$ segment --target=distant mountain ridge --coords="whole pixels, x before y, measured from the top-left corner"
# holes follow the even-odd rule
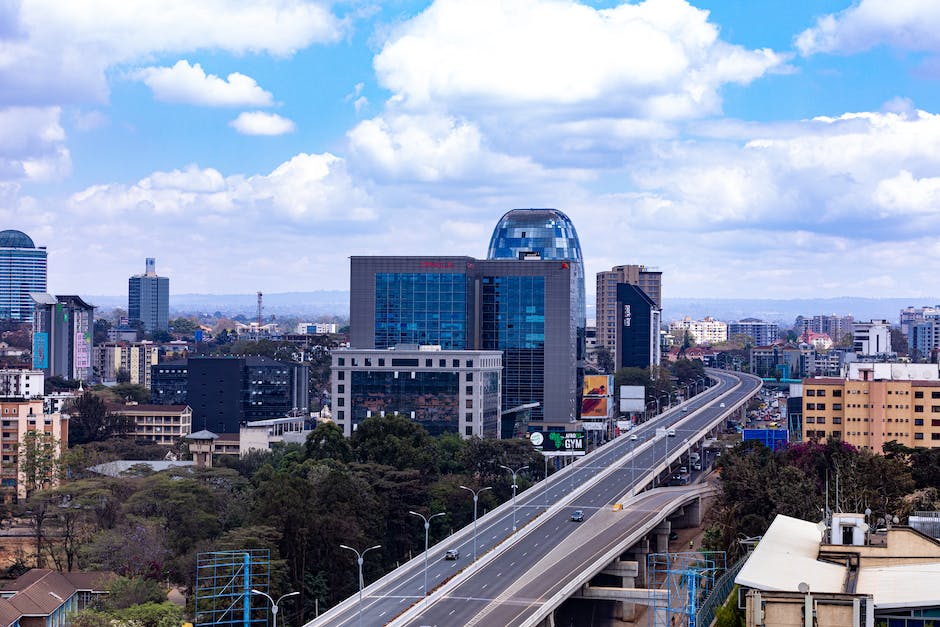
[[[791,325],[798,315],[810,316],[824,314],[852,315],[857,319],[885,319],[897,324],[900,309],[909,306],[920,306],[940,303],[940,297],[877,298],[869,297],[846,297],[791,299],[745,298],[696,298],[676,297],[664,299],[663,321],[669,321],[688,316],[698,319],[708,316],[727,321],[751,317]],[[264,315],[303,317],[327,315],[349,317],[349,292],[342,290],[321,290],[309,292],[290,292],[263,294]],[[256,293],[243,294],[171,294],[170,307],[175,314],[198,313],[254,316],[256,312]],[[103,311],[127,307],[127,296],[93,295],[86,299]],[[588,298],[588,320],[594,318],[594,299]]]

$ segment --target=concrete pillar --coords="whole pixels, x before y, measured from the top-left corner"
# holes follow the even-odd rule
[[[628,553],[635,561],[637,565],[637,574],[635,578],[636,585],[642,587],[647,586],[647,556],[650,552],[649,539],[644,537],[631,547]]]
[[[663,553],[668,552],[669,548],[668,544],[669,540],[669,535],[671,531],[671,523],[668,521],[664,521],[652,530],[652,534],[655,541],[654,548],[656,549],[652,552],[659,553]]]

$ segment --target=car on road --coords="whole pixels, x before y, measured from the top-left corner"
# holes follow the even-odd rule
[[[582,510],[575,510],[572,514],[570,518],[572,522],[584,522],[584,514]]]
[[[697,462],[693,462],[692,466],[693,470],[700,471],[702,470],[702,465],[701,461],[695,461]]]
[[[689,408],[687,407],[683,407],[681,411],[684,412],[688,412],[689,410]]]
[[[459,559],[459,549],[448,549],[445,553],[444,560],[455,560]]]
[[[676,431],[674,428],[670,428],[669,430],[668,428],[667,435],[669,437],[676,437]]]
[[[688,474],[688,468],[684,466],[683,466],[679,468],[678,473],[681,474]]]
[[[721,408],[725,408],[726,407],[725,403],[721,402],[723,403],[720,403],[719,407]]]
[[[670,541],[674,541],[678,539],[678,535],[676,531],[671,531],[669,535],[669,539]]]
[[[638,440],[638,436],[635,434],[631,434],[629,439],[631,440],[629,441],[636,441]]]

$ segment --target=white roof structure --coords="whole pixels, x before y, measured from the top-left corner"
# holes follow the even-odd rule
[[[822,533],[814,523],[778,514],[735,579],[736,584],[761,590],[778,591],[797,591],[800,583],[807,583],[812,592],[842,593],[847,570],[842,566],[817,561]]]
[[[940,606],[940,563],[932,563],[873,568],[861,568],[856,589],[856,593],[872,594],[876,609]]]

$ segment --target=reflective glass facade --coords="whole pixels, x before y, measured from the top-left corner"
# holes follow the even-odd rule
[[[541,276],[483,276],[481,283],[481,332],[482,350],[503,350],[503,407],[507,409],[538,401],[542,406],[531,411],[531,419],[541,421],[544,415],[545,353],[545,279]]]
[[[569,260],[581,262],[582,258],[579,240],[574,225],[564,213],[555,209],[516,209],[506,213],[498,223],[491,237],[488,253],[488,259],[525,259],[532,253],[545,260]]]
[[[459,394],[460,378],[458,372],[404,372],[352,371],[351,376],[351,408],[353,423],[359,425],[367,416],[397,413],[410,417],[425,428],[432,435],[439,435],[446,432],[459,432]]]
[[[35,248],[31,239],[20,231],[8,230],[0,232],[0,319],[27,321],[31,320],[34,304],[29,293],[45,293],[47,288],[47,251],[43,248]]]
[[[429,273],[376,273],[375,278],[375,289],[374,348],[384,349],[401,344],[437,345],[449,350],[459,350],[467,347],[467,279],[465,274],[455,273]]]

